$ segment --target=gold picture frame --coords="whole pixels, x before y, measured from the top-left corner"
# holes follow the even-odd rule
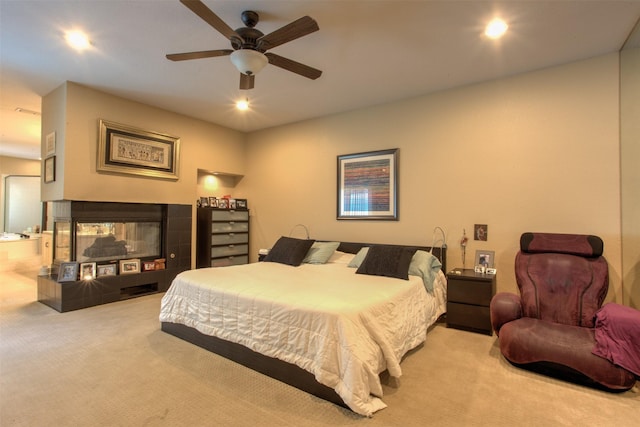
[[[180,138],[165,134],[140,129],[130,126],[99,119],[99,135],[97,159],[97,172],[137,175],[154,178],[177,180],[179,176],[178,169],[180,157]]]

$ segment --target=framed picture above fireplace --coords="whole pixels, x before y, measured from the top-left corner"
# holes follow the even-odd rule
[[[139,129],[134,127],[99,119],[99,134],[97,160],[97,171],[107,173],[129,174],[164,179],[177,180],[179,176],[178,172],[180,148],[180,138],[166,134]]]

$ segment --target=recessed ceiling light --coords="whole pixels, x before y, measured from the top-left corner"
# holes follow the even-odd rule
[[[497,39],[503,36],[508,29],[508,25],[501,19],[498,18],[493,20],[486,26],[485,31],[485,35],[493,39]]]
[[[92,45],[88,37],[84,32],[77,30],[73,30],[65,33],[65,38],[68,44],[73,48],[80,51],[87,49]]]
[[[239,110],[244,111],[248,110],[249,106],[249,102],[248,99],[244,99],[246,100],[240,100],[236,102],[236,108]]]

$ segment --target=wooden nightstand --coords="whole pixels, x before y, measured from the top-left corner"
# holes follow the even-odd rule
[[[476,273],[471,269],[457,269],[447,274],[448,285],[447,300],[447,327],[460,329],[492,335],[489,306],[490,302],[496,291],[496,275],[491,275]]]

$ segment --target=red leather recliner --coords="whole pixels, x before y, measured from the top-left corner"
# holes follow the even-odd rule
[[[490,310],[492,326],[498,336],[501,352],[508,361],[517,366],[574,382],[610,390],[628,390],[636,383],[635,375],[604,358],[591,354],[595,344],[595,314],[601,306],[608,290],[608,265],[603,256],[603,242],[598,236],[543,233],[524,233],[520,240],[520,252],[516,255],[515,266],[516,280],[521,295],[503,292],[495,295],[490,303]]]

